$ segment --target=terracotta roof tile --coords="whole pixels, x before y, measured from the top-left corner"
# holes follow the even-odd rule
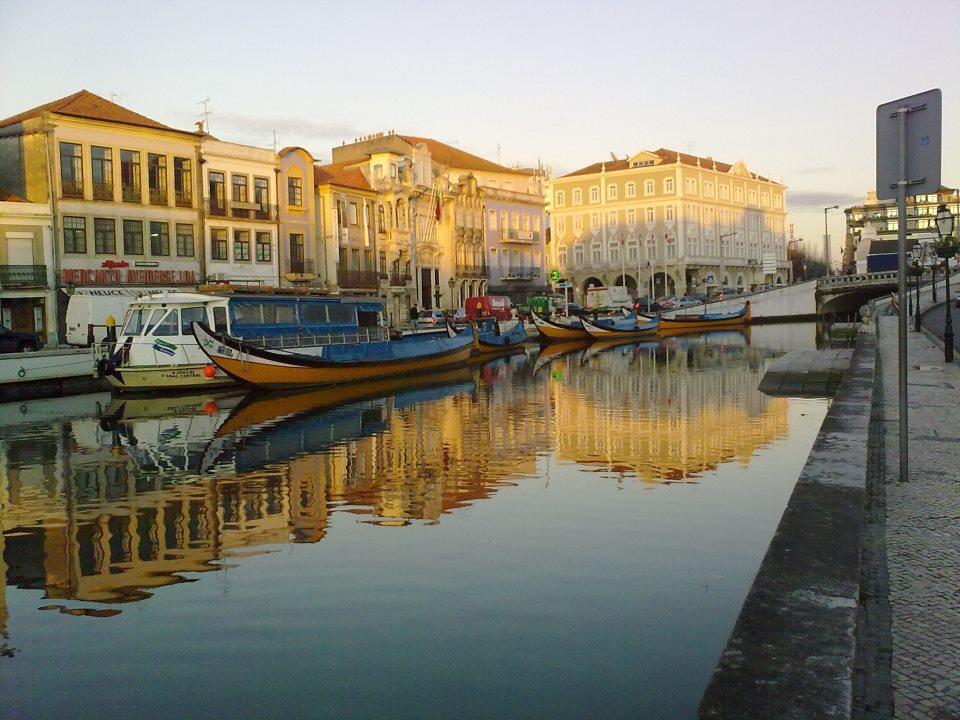
[[[530,171],[517,168],[509,168],[451,146],[433,139],[413,136],[399,135],[403,140],[412,145],[425,144],[430,152],[433,160],[448,166],[463,169],[499,173],[505,173],[521,175],[531,175]]]
[[[714,160],[711,158],[701,157],[662,148],[651,152],[664,160],[659,166],[664,166],[676,163],[678,156],[682,165],[697,166],[699,159],[701,168],[713,169],[715,163],[716,171],[726,173],[734,166],[730,164]],[[608,172],[612,171],[628,169],[630,162],[626,159],[612,161],[598,162],[567,174],[561,177],[569,177],[599,173],[603,165]],[[767,182],[771,182],[768,178],[757,175],[757,179]]]
[[[327,184],[368,191],[372,189],[369,183],[358,165],[363,163],[354,160],[323,165],[314,165],[314,171],[315,181],[318,186]]]
[[[124,124],[195,135],[194,132],[175,129],[132,111],[86,90],[81,90],[73,94],[17,114],[0,121],[0,127],[4,127],[37,117],[46,112],[87,119]]]

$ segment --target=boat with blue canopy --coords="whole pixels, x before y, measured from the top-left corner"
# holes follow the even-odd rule
[[[474,356],[485,356],[519,350],[527,340],[527,334],[522,321],[517,320],[505,330],[500,321],[495,318],[476,321],[475,328]]]
[[[673,334],[689,332],[698,332],[714,330],[723,328],[742,327],[748,324],[751,318],[751,310],[749,299],[740,310],[729,312],[686,314],[675,314],[669,318],[661,316],[660,321],[660,334]]]

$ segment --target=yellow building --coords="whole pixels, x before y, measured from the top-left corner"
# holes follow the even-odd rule
[[[726,287],[748,288],[754,284],[789,282],[784,223],[786,214],[785,186],[749,170],[742,161],[730,164],[660,148],[655,151],[642,151],[628,158],[599,162],[555,179],[550,182],[551,260],[562,277],[575,283],[577,300],[588,286],[625,285],[643,295],[653,295],[707,293]]]
[[[204,273],[199,185],[200,134],[172,128],[127,109],[87,91],[83,90],[0,121],[0,188],[33,203],[51,204],[58,287],[66,294],[84,286],[142,288],[196,285]],[[67,302],[60,302],[61,331]]]

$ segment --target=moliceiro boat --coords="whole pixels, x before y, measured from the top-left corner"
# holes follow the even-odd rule
[[[572,317],[563,321],[550,319],[536,312],[532,313],[534,323],[538,329],[542,338],[549,341],[590,340],[591,336],[585,328],[581,317]],[[630,329],[637,325],[637,316],[631,313],[626,315],[619,315],[607,316],[594,319],[592,323],[599,327],[614,329]]]
[[[527,334],[522,321],[518,320],[504,332],[499,320],[493,318],[477,321],[474,328],[475,335],[473,356],[485,356],[513,351],[522,347],[527,338]]]
[[[375,298],[332,297],[303,293],[238,292],[218,288],[211,292],[162,292],[143,297],[132,303],[115,343],[104,343],[97,347],[97,369],[118,391],[193,390],[200,391],[213,386],[233,383],[234,379],[213,364],[200,347],[192,331],[193,323],[205,324],[213,333],[245,341],[262,348],[281,350],[286,347],[337,345],[347,346],[387,341],[388,331],[384,323],[383,301]]]
[[[709,331],[723,328],[740,327],[749,323],[751,316],[750,301],[747,301],[743,307],[738,311],[726,313],[705,313],[685,315],[675,315],[671,318],[661,317],[659,328],[662,333],[673,333]]]
[[[621,323],[617,325],[609,326],[592,322],[585,317],[580,319],[586,332],[594,339],[601,341],[634,339],[653,334],[657,332],[660,321],[656,318],[640,324],[635,322],[630,326],[625,326]]]
[[[195,322],[193,332],[201,348],[213,363],[229,376],[248,385],[273,389],[358,382],[387,377],[433,372],[466,363],[473,349],[474,335],[472,328],[456,333],[406,336],[402,338],[344,344],[313,344],[308,340],[297,345],[289,344],[282,347],[269,347],[212,330],[205,323]]]

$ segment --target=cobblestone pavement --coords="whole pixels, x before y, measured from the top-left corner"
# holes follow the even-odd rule
[[[942,349],[922,333],[908,332],[910,463],[908,482],[899,482],[897,363],[897,326],[895,317],[880,317],[878,351],[881,359],[884,396],[887,525],[886,534],[893,641],[892,675],[896,718],[951,720],[960,719],[960,365],[944,366]]]

